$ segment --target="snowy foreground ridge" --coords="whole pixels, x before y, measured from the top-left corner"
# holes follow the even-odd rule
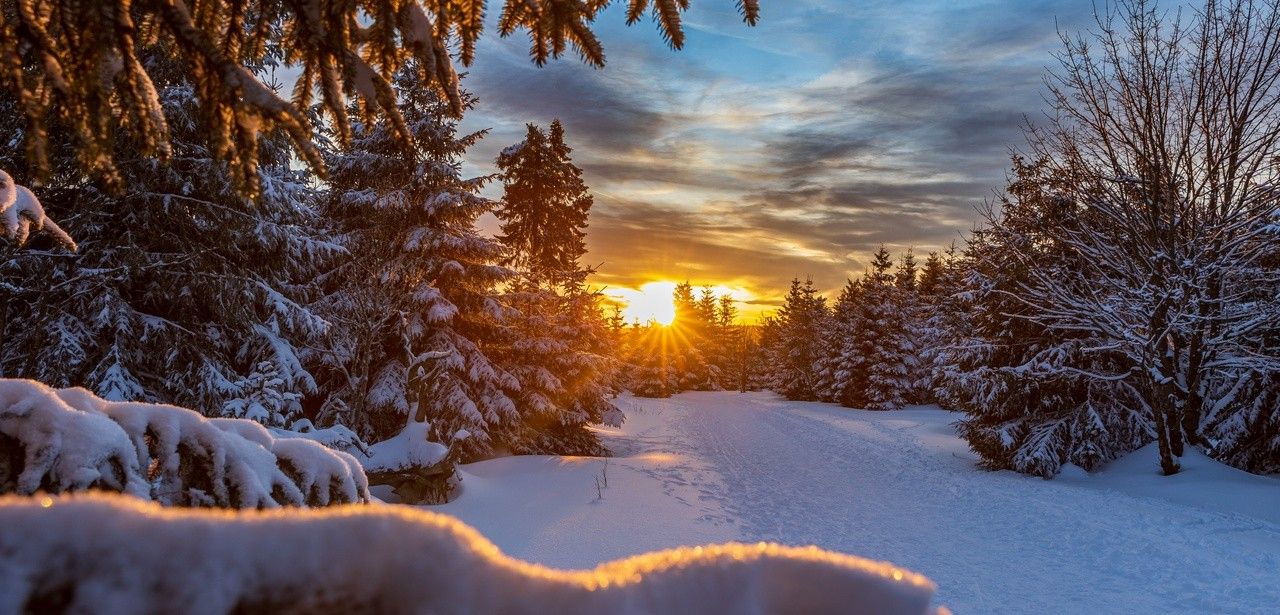
[[[471,528],[452,517],[406,507],[353,505],[319,510],[281,510],[246,512],[166,508],[129,497],[104,493],[53,497],[0,497],[0,614],[54,607],[71,611],[223,613],[233,611],[305,612],[332,609],[400,613],[504,612],[509,613],[768,613],[772,612],[928,614],[934,586],[926,577],[886,564],[811,548],[734,544],[660,551],[603,564],[593,570],[561,571],[512,559]]]

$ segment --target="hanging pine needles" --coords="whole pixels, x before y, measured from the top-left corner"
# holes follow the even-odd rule
[[[26,152],[39,180],[50,173],[47,134],[51,122],[67,126],[76,135],[79,164],[109,187],[121,187],[114,151],[121,132],[142,152],[165,160],[170,154],[170,135],[149,70],[139,58],[143,49],[161,46],[186,66],[200,102],[200,115],[212,154],[230,166],[232,179],[247,199],[258,196],[258,135],[279,129],[289,136],[300,159],[323,177],[324,163],[312,139],[314,119],[307,112],[315,101],[345,143],[353,121],[387,121],[397,136],[409,143],[411,138],[396,105],[390,77],[411,61],[425,83],[438,90],[455,116],[462,113],[454,56],[464,66],[472,64],[482,31],[487,0],[0,0],[0,84],[15,92],[26,121]],[[603,66],[604,50],[590,25],[611,0],[503,0],[498,29],[503,37],[523,28],[530,34],[532,60],[541,65],[573,47],[587,64]],[[680,17],[689,0],[628,0],[627,21],[631,24],[650,8],[666,42],[678,50],[684,41]],[[282,62],[301,71],[289,100],[262,81],[254,68]],[[740,0],[736,3],[746,23],[754,25],[759,15],[758,0]],[[359,117],[349,117],[349,100]]]

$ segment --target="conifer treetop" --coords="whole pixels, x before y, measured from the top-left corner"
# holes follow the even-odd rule
[[[528,124],[525,140],[504,150],[496,160],[504,185],[503,199],[495,213],[501,222],[500,241],[508,248],[508,255],[502,264],[530,274],[536,284],[570,285],[582,269],[580,259],[586,253],[585,232],[593,199],[582,177],[582,170],[573,163],[570,156],[572,149],[566,144],[563,125],[556,119],[546,131],[534,124]]]
[[[412,60],[424,83],[441,93],[455,117],[464,111],[453,56],[465,67],[473,62],[488,0],[99,0],[88,4],[77,0],[0,0],[0,86],[15,92],[28,126],[25,146],[38,176],[49,175],[48,130],[52,124],[69,126],[78,139],[78,162],[83,168],[118,189],[121,180],[113,150],[118,132],[130,136],[144,154],[168,159],[172,150],[169,130],[143,50],[159,46],[184,64],[200,100],[200,115],[214,156],[231,164],[233,181],[250,198],[259,191],[257,143],[261,133],[278,129],[286,132],[309,167],[323,175],[323,158],[313,139],[313,122],[307,111],[318,91],[321,112],[330,117],[341,141],[350,139],[349,97],[364,122],[380,118],[390,123],[398,137],[408,143],[413,138],[397,108],[392,76]],[[540,65],[573,47],[587,64],[604,65],[604,48],[591,30],[592,21],[614,0],[502,0],[498,31],[503,37],[524,28],[531,39],[530,56]],[[627,19],[632,24],[650,10],[670,47],[681,48],[684,39],[680,17],[690,0],[628,0]],[[261,69],[282,64],[302,69],[290,101],[282,97],[259,77]],[[737,1],[745,22],[755,24],[759,14],[758,0]]]

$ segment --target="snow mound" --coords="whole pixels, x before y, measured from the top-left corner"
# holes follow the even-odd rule
[[[366,472],[394,472],[434,466],[444,460],[449,453],[449,449],[445,445],[427,440],[430,426],[428,422],[411,420],[401,432],[391,438],[368,447],[368,457],[361,459]]]
[[[242,419],[207,419],[192,410],[159,404],[107,401],[82,388],[53,389],[35,381],[0,379],[0,442],[21,456],[0,456],[0,490],[28,494],[41,490],[56,492],[102,489],[121,492],[169,505],[250,508],[368,502],[368,480],[355,458],[310,440],[275,438],[259,424]]]
[[[448,500],[450,494],[455,488],[455,472],[450,448],[427,439],[431,423],[415,421],[411,417],[407,425],[396,435],[389,439],[370,446],[360,460],[371,484],[389,486],[398,501],[404,503],[442,503]],[[455,442],[464,440],[470,435],[462,429],[455,434]]]
[[[1132,496],[1160,500],[1195,508],[1232,515],[1242,515],[1280,526],[1280,509],[1276,505],[1275,494],[1280,493],[1280,477],[1255,475],[1220,462],[1191,447],[1177,460],[1182,468],[1176,475],[1164,476],[1159,473],[1159,452],[1157,443],[1151,443],[1104,466],[1093,474],[1061,475],[1056,479],[1063,483],[1096,489],[1110,490]]]
[[[104,493],[54,497],[0,497],[0,574],[0,612],[17,612],[54,604],[67,611],[224,613],[234,611],[318,612],[324,610],[439,613],[489,612],[547,614],[598,613],[804,612],[809,613],[928,614],[934,586],[926,577],[886,564],[820,550],[765,544],[732,544],[661,551],[607,563],[592,570],[556,570],[509,558],[474,530],[454,518],[406,507],[347,506],[333,509],[249,512],[168,509],[134,499]]]

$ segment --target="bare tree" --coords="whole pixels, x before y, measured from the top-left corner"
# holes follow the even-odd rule
[[[1013,316],[1059,334],[1058,341],[1044,346],[1026,368],[1035,373],[1107,384],[1151,422],[1165,474],[1174,474],[1186,444],[1210,447],[1203,426],[1243,407],[1238,381],[1255,381],[1280,371],[1280,354],[1267,332],[1279,316],[1277,269],[1265,265],[1277,252],[1276,220],[1280,199],[1280,3],[1276,0],[1214,0],[1190,16],[1162,12],[1152,0],[1127,0],[1098,17],[1099,30],[1089,36],[1065,37],[1060,69],[1047,79],[1053,114],[1044,126],[1028,129],[1032,157],[1044,163],[1054,197],[1065,209],[1036,230],[1036,237],[1018,236],[993,209],[987,219],[995,233],[1012,234],[1001,244],[1026,273],[1015,287],[999,290],[1021,307]]]

